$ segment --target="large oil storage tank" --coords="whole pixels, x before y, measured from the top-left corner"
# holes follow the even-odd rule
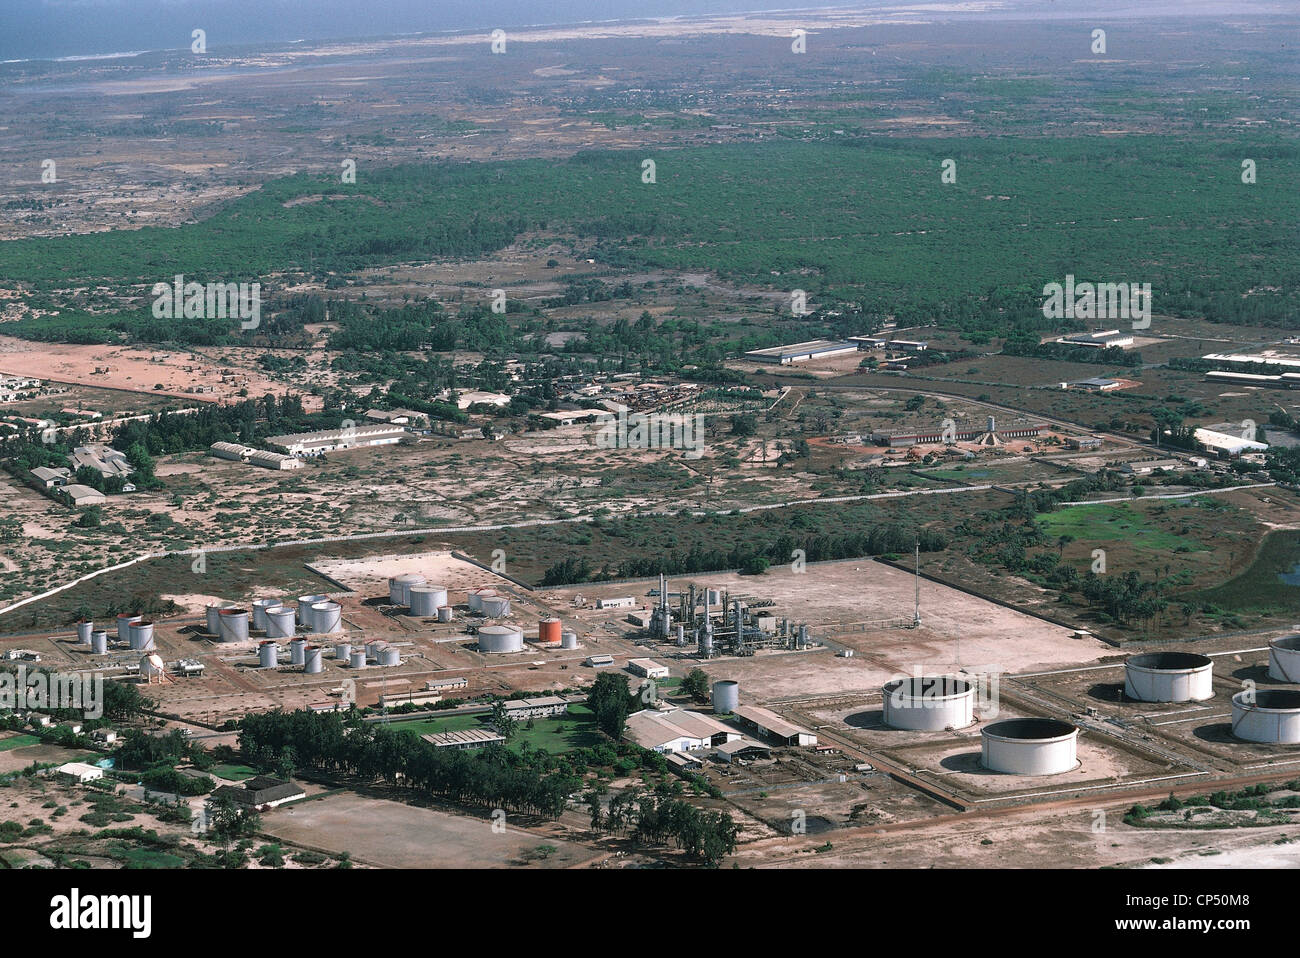
[[[557,618],[550,618],[539,621],[539,644],[548,645],[562,645],[562,621]]]
[[[154,622],[147,620],[141,619],[128,623],[128,638],[130,649],[138,651],[153,651],[155,647],[154,640]]]
[[[406,573],[389,578],[389,594],[390,604],[401,606],[410,606],[409,590],[414,586],[423,586],[428,583],[424,576],[413,573]]]
[[[492,625],[483,627],[478,630],[478,651],[486,653],[506,653],[522,651],[523,647],[523,638],[522,631],[512,626]]]
[[[1264,690],[1257,689],[1238,692],[1232,699],[1232,732],[1236,737],[1253,742],[1282,745],[1291,744],[1300,744],[1300,691],[1287,689],[1276,689]]]
[[[143,618],[139,613],[119,614],[116,619],[117,637],[119,641],[129,641],[129,624],[134,621],[139,621]]]
[[[281,606],[282,602],[276,599],[264,598],[255,600],[251,603],[252,615],[252,627],[257,630],[266,631],[268,622],[267,610],[271,608]]]
[[[350,643],[339,643],[335,645],[335,659],[340,662],[344,663],[348,662],[351,654],[352,648]]]
[[[380,649],[385,643],[379,640],[371,640],[366,642],[364,648],[367,659],[377,659]]]
[[[378,657],[378,664],[382,666],[397,666],[401,664],[400,652],[396,647],[389,645],[385,645],[379,650]]]
[[[576,632],[566,630],[562,632],[561,645],[562,649],[572,650],[578,648],[578,637]]]
[[[469,591],[467,598],[467,605],[469,610],[473,612],[483,612],[483,599],[497,595],[494,589],[482,588]]]
[[[408,592],[409,598],[409,614],[413,616],[424,617],[436,616],[438,608],[446,605],[447,596],[445,589],[423,585],[411,586]]]
[[[715,681],[712,687],[712,697],[713,711],[717,714],[731,714],[739,705],[739,683],[732,680]]]
[[[1125,662],[1125,697],[1136,701],[1173,703],[1204,700],[1213,697],[1212,661],[1208,656],[1185,652],[1159,652],[1132,656]]]
[[[1274,680],[1300,684],[1300,635],[1292,635],[1272,640],[1269,645],[1269,662],[1268,675]]]
[[[88,620],[81,620],[76,623],[76,628],[79,644],[86,645],[90,645],[91,635],[94,630],[92,621]]]
[[[307,642],[305,638],[296,638],[289,643],[290,651],[290,665],[304,665],[304,652]]]
[[[437,617],[439,622],[442,623],[451,622],[453,619],[453,608],[449,605],[442,605],[437,610]]]
[[[258,652],[259,668],[275,668],[278,664],[278,645],[273,641],[267,640],[259,644]]]
[[[92,654],[101,655],[107,654],[108,650],[108,635],[107,631],[94,631],[91,637],[91,650]]]
[[[304,672],[307,674],[319,674],[323,671],[322,650],[318,645],[307,646],[304,650]]]
[[[141,658],[139,670],[141,676],[150,681],[162,677],[165,672],[165,666],[161,657],[156,654],[148,654]]]
[[[367,664],[366,655],[363,650],[358,650],[351,653],[349,659],[349,667],[355,669],[365,669]]]
[[[266,634],[269,638],[286,638],[293,637],[296,632],[296,612],[292,607],[284,606],[278,606],[267,609],[265,614],[267,619]]]
[[[248,610],[237,608],[225,608],[219,612],[220,638],[222,642],[233,642],[246,641],[249,637],[250,616]]]
[[[934,675],[895,679],[882,686],[884,723],[893,728],[916,731],[939,731],[965,728],[974,723],[975,686],[970,682],[956,676]]]
[[[220,612],[225,609],[231,608],[235,608],[237,604],[230,602],[215,602],[205,607],[205,620],[206,626],[205,630],[209,635],[216,636],[220,636]]]
[[[329,601],[328,596],[317,594],[300,596],[298,600],[298,622],[309,631],[316,631],[312,609],[315,604]]]
[[[330,601],[326,601],[313,604],[311,608],[313,620],[311,631],[318,634],[334,634],[342,631],[341,606],[337,603]]]
[[[506,596],[482,596],[481,605],[481,611],[486,618],[500,618],[510,615],[510,601]]]
[[[1029,775],[1051,775],[1073,770],[1078,764],[1076,751],[1079,729],[1070,722],[1045,718],[1022,718],[1004,720],[990,724],[982,730],[982,765],[991,770],[1010,774]]]

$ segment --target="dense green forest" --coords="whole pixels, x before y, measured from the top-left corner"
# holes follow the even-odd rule
[[[303,174],[276,180],[195,225],[0,242],[0,274],[32,288],[34,305],[59,304],[53,291],[92,279],[113,285],[151,284],[180,272],[193,281],[250,281],[294,267],[317,274],[401,261],[478,256],[500,249],[526,230],[547,230],[575,237],[582,253],[612,267],[715,270],[726,278],[808,290],[813,299],[859,297],[908,321],[931,318],[978,334],[1019,319],[1032,327],[1047,322],[1035,314],[1044,284],[1065,279],[1152,283],[1156,312],[1203,315],[1222,322],[1291,324],[1300,313],[1300,248],[1293,240],[1300,198],[1290,186],[1300,174],[1300,152],[1294,144],[1131,137],[1120,139],[900,139],[819,143],[783,141],[666,151],[657,156],[657,183],[641,182],[640,153],[587,152],[565,160],[524,160],[498,163],[407,165],[369,171],[350,187]],[[68,339],[79,326],[104,320],[67,312],[8,325],[19,335]],[[412,307],[405,317],[393,316],[391,347],[402,348],[431,328],[444,337],[436,307]],[[151,317],[146,296],[133,318],[154,340],[176,335],[174,324]],[[1256,159],[1262,172],[1255,185],[1240,180],[1241,157]],[[956,159],[957,183],[940,183],[940,162]],[[562,299],[591,297],[591,289],[575,286]],[[325,193],[319,201],[286,204]],[[345,328],[337,345],[352,341]]]

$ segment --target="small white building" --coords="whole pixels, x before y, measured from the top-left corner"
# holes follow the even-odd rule
[[[103,769],[86,763],[76,762],[71,762],[56,768],[56,774],[66,780],[82,784],[103,779],[105,774]]]
[[[623,597],[597,598],[596,605],[596,609],[614,609],[633,608],[637,607],[638,603],[635,597],[629,596]]]
[[[79,483],[61,486],[61,491],[68,496],[73,506],[78,507],[104,503],[108,500],[105,494],[91,487]]]
[[[633,674],[652,679],[668,678],[669,674],[669,669],[647,658],[638,658],[629,661],[628,668]]]

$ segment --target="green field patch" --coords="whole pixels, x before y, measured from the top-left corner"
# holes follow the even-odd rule
[[[1127,503],[1062,507],[1051,513],[1041,514],[1036,518],[1046,534],[1053,537],[1072,536],[1076,541],[1106,543],[1121,543],[1129,549],[1172,554],[1180,550],[1197,552],[1206,551],[1207,547],[1195,539],[1167,532],[1156,527],[1147,517]]]
[[[1300,586],[1290,584],[1281,577],[1291,573],[1300,562],[1300,533],[1292,531],[1271,532],[1266,536],[1252,564],[1241,574],[1216,587],[1180,597],[1196,600],[1231,611],[1263,614],[1300,611]]]
[[[507,747],[517,752],[525,742],[532,748],[544,749],[553,754],[561,754],[577,748],[589,747],[598,744],[603,740],[597,729],[593,714],[584,704],[573,704],[566,716],[532,720],[533,727],[529,729],[527,720],[519,723]],[[413,732],[417,735],[436,734],[444,732],[491,728],[488,715],[457,715],[443,718],[429,718],[389,723],[389,728]]]
[[[228,781],[239,781],[256,775],[257,771],[249,766],[228,764],[218,764],[207,770],[211,774]]]
[[[28,734],[21,734],[6,739],[0,740],[0,751],[6,751],[18,748],[41,744],[41,740],[36,736]]]

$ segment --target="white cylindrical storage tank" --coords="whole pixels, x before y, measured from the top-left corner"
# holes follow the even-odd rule
[[[291,607],[279,606],[266,609],[265,614],[267,619],[266,634],[269,638],[289,638],[294,636],[296,632],[296,611]]]
[[[1035,776],[1056,774],[1072,770],[1078,765],[1076,749],[1079,729],[1070,722],[1045,718],[1022,718],[1005,720],[993,723],[982,730],[982,765],[991,770],[1004,773]]]
[[[1300,635],[1292,635],[1272,640],[1269,645],[1269,662],[1268,675],[1274,680],[1292,683],[1300,683]]]
[[[351,654],[352,648],[350,643],[339,643],[335,645],[335,659],[340,662],[347,663]]]
[[[562,631],[561,649],[578,649],[578,637],[575,631]]]
[[[738,682],[730,680],[715,681],[712,687],[712,697],[713,711],[717,714],[731,714],[739,705],[739,687]]]
[[[377,659],[381,648],[387,643],[377,640],[372,640],[365,643],[364,649],[367,659]]]
[[[219,621],[220,641],[225,642],[233,642],[246,641],[249,637],[249,612],[243,609],[235,608],[224,608],[219,613]]]
[[[475,612],[482,612],[484,599],[496,595],[495,591],[491,589],[483,588],[470,591],[467,596],[467,605],[469,610]]]
[[[319,634],[334,634],[342,631],[341,612],[341,606],[337,603],[330,601],[315,603],[311,608],[313,625],[310,631]]]
[[[83,620],[76,623],[76,628],[79,644],[85,645],[89,645],[91,640],[91,635],[94,630],[92,621],[87,620]]]
[[[1232,699],[1232,732],[1236,737],[1253,742],[1277,745],[1300,744],[1300,691],[1288,689],[1256,689],[1239,692]]]
[[[290,653],[290,665],[304,665],[304,654],[307,643],[306,639],[302,638],[295,638],[289,643]]]
[[[319,674],[323,671],[322,652],[320,646],[307,646],[304,650],[304,672],[307,674]]]
[[[687,641],[686,637],[684,624],[679,623],[675,627],[675,644],[679,647],[683,647],[687,645]]]
[[[258,652],[259,668],[275,668],[278,664],[278,645],[273,641],[267,640],[259,644]]]
[[[882,687],[884,723],[892,728],[917,731],[939,731],[965,728],[974,723],[975,686],[970,682],[957,676],[935,675],[891,680]]]
[[[510,614],[510,602],[508,598],[503,596],[484,596],[481,601],[481,606],[484,616],[490,618],[501,618]]]
[[[163,675],[165,668],[163,661],[157,654],[150,654],[143,657],[140,662],[140,674],[147,679],[151,679]]]
[[[354,651],[350,654],[349,663],[350,668],[357,669],[362,669],[366,667],[366,655],[363,650]]]
[[[100,655],[107,654],[108,650],[108,635],[107,631],[94,631],[91,636],[91,650],[92,654]]]
[[[428,583],[424,576],[412,573],[407,573],[389,578],[389,593],[390,605],[409,606],[410,602],[409,589],[414,586],[423,586]]]
[[[478,651],[486,653],[503,653],[518,652],[523,650],[523,634],[521,630],[511,626],[495,625],[481,627],[478,631]]]
[[[128,624],[128,636],[130,648],[137,651],[154,651],[154,622],[142,619]]]
[[[252,615],[252,627],[257,630],[266,631],[268,622],[267,609],[274,607],[281,606],[282,602],[276,599],[265,598],[254,600],[251,605]]]
[[[398,648],[388,645],[380,649],[378,657],[378,661],[381,666],[397,666],[401,664],[400,654]]]
[[[440,623],[444,623],[453,621],[453,608],[449,605],[442,605],[437,610],[437,618]]]
[[[129,623],[137,621],[141,621],[143,617],[137,613],[130,614],[121,614],[116,617],[117,637],[119,641],[129,641]]]
[[[316,594],[314,595],[306,595],[298,597],[298,622],[309,631],[316,631],[312,609],[315,604],[329,601],[328,596]]]
[[[437,615],[438,607],[446,604],[446,590],[427,586],[417,585],[412,587],[408,590],[409,600],[409,615],[420,617],[429,617]]]
[[[234,603],[228,602],[217,602],[208,605],[205,609],[206,629],[207,634],[215,636],[220,636],[220,612],[225,609],[236,607]]]
[[[1183,652],[1161,652],[1132,656],[1125,662],[1125,697],[1136,701],[1173,703],[1204,700],[1212,697],[1212,660],[1205,655]]]

